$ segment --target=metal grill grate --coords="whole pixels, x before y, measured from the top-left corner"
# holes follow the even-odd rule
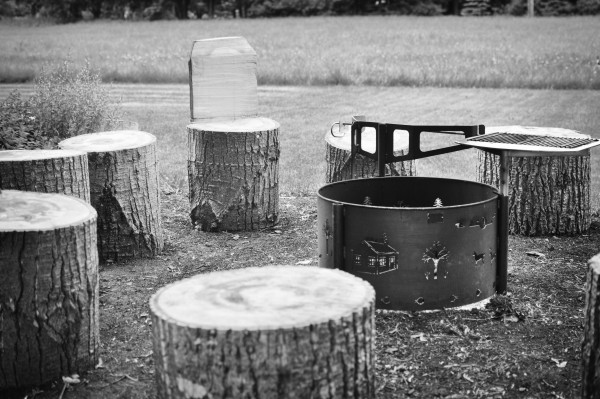
[[[585,138],[563,137],[558,137],[535,135],[510,133],[498,132],[470,138],[467,141],[474,142],[482,142],[502,144],[525,145],[529,146],[548,147],[568,149],[574,149],[586,145],[597,142],[597,139]]]

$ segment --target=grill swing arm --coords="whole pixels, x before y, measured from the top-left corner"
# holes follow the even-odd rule
[[[351,125],[351,152],[352,156],[360,154],[366,157],[373,159],[377,162],[378,176],[382,178],[385,174],[385,165],[389,163],[419,159],[466,149],[468,147],[461,144],[427,151],[422,151],[420,145],[421,132],[426,132],[459,135],[469,138],[485,134],[485,129],[484,125],[457,126],[443,125],[417,125],[387,124],[375,122],[363,121],[354,120]],[[408,153],[403,155],[394,156],[393,149],[394,147],[393,138],[395,130],[400,130],[408,132]],[[375,129],[376,139],[375,153],[371,153],[364,150],[362,146],[362,132],[364,128],[371,128]]]

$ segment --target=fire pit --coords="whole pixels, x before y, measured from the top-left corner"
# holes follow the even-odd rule
[[[365,279],[375,287],[378,308],[411,310],[434,309],[470,304],[492,296],[496,292],[498,248],[498,192],[493,187],[478,183],[452,179],[411,177],[385,177],[352,180],[330,184],[321,188],[318,193],[318,214],[320,263],[322,267],[339,268]]]
[[[482,301],[497,292],[504,293],[506,289],[508,240],[508,173],[506,157],[516,152],[532,155],[550,151],[556,155],[573,155],[600,144],[596,139],[578,142],[567,139],[558,143],[541,134],[535,142],[507,133],[500,137],[485,134],[485,126],[422,126],[387,124],[363,121],[353,121],[351,129],[352,154],[360,154],[374,159],[377,163],[380,178],[348,180],[323,186],[318,193],[318,242],[321,267],[338,268],[363,278],[374,286],[378,308],[397,310],[421,310],[463,306]],[[388,163],[422,158],[470,148],[475,147],[500,155],[500,189],[480,183],[452,179],[413,177],[383,177]],[[422,132],[431,132],[462,135],[464,140],[453,146],[426,151],[422,150],[420,141]],[[395,135],[397,131],[408,133],[408,153],[396,156],[393,152]],[[376,134],[376,151],[366,151],[362,146],[362,136],[365,129],[374,129]]]

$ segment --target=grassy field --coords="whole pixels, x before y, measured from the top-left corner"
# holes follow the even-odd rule
[[[45,63],[51,63],[69,56],[79,63],[88,58],[94,67],[99,69],[105,80],[121,82],[168,83],[187,82],[187,61],[193,39],[240,35],[247,38],[259,56],[259,83],[273,85],[349,85],[467,87],[600,89],[600,66],[596,63],[600,53],[600,25],[595,17],[551,18],[534,19],[509,17],[479,18],[442,17],[373,17],[330,17],[241,20],[132,22],[114,21],[99,21],[74,24],[37,26],[0,21],[0,82],[14,82],[31,80]]]
[[[600,138],[600,91],[586,90],[455,89],[443,88],[364,87],[356,86],[317,87],[264,86],[259,88],[259,114],[281,123],[280,189],[284,195],[312,195],[325,181],[325,146],[324,137],[332,123],[340,119],[349,120],[352,115],[363,114],[376,121],[412,124],[461,124],[553,126],[577,130]],[[155,134],[161,144],[158,149],[163,177],[174,187],[184,192],[187,190],[187,145],[186,126],[189,120],[189,88],[185,85],[118,85],[113,86],[111,91],[115,98],[119,98],[130,119],[138,122],[141,129]],[[422,176],[454,177],[472,180],[476,178],[477,150],[467,150],[417,161],[417,175]],[[600,150],[592,150],[592,193],[600,193]],[[25,93],[31,88],[21,85],[0,85],[0,100],[16,87]],[[438,144],[452,144],[453,136],[440,135]],[[600,208],[600,196],[592,194],[592,206],[595,211]]]
[[[30,393],[40,399],[63,398],[153,398],[156,394],[148,297],[164,284],[203,272],[267,264],[318,263],[316,240],[318,230],[314,194],[325,180],[325,136],[332,122],[362,113],[372,120],[410,124],[462,124],[554,126],[578,130],[600,139],[600,89],[600,69],[595,62],[600,53],[600,25],[597,18],[436,18],[368,17],[132,23],[98,22],[59,26],[24,26],[0,23],[0,82],[31,79],[42,64],[70,56],[78,62],[88,58],[109,80],[164,83],[160,84],[114,84],[110,92],[140,129],[156,134],[163,186],[162,211],[167,247],[159,257],[102,265],[100,272],[100,365],[86,373],[84,383],[68,387],[60,382]],[[581,340],[586,262],[597,250],[600,235],[596,219],[589,234],[573,237],[510,237],[508,306],[504,309],[423,313],[377,313],[376,364],[378,398],[576,397],[581,383]],[[280,223],[272,230],[239,233],[207,233],[191,229],[187,196],[187,153],[186,126],[189,120],[189,90],[187,86],[187,57],[192,39],[240,34],[248,38],[259,54],[259,114],[281,122],[280,192],[281,196]],[[417,175],[476,179],[477,151],[467,150],[417,161]],[[600,210],[600,149],[592,150],[592,209]],[[31,85],[0,85],[0,101],[13,89],[29,94]],[[539,258],[528,256],[531,250],[544,255]],[[515,321],[517,310],[526,320]],[[448,142],[442,135],[437,143]]]

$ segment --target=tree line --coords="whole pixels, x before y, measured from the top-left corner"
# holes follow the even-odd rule
[[[502,14],[523,15],[526,11],[526,0],[200,0],[17,0],[0,0],[0,17],[27,17],[50,18],[62,23],[75,22],[82,19],[123,19],[140,20],[207,18],[237,18],[327,15],[354,15],[377,14],[423,15],[460,14],[465,15],[464,9],[469,7],[479,15]],[[548,15],[600,14],[600,0],[536,0],[536,15]]]

